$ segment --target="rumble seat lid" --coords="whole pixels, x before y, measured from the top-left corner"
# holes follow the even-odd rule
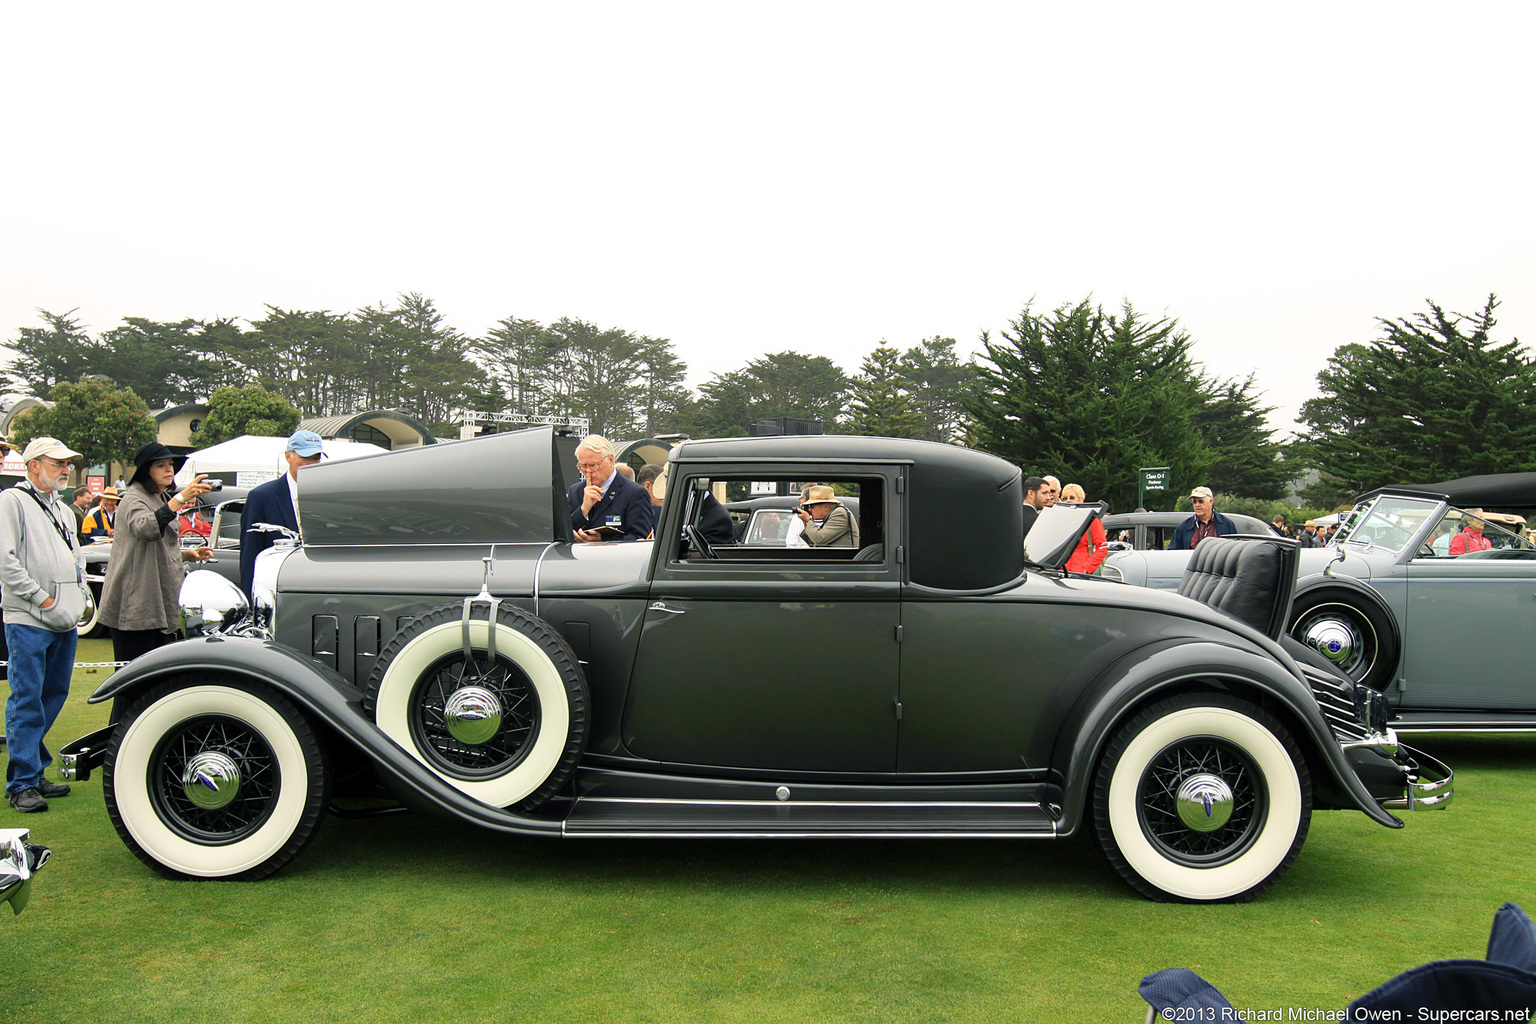
[[[542,427],[456,442],[444,443],[302,468],[299,480],[300,523],[305,545],[546,543],[571,539],[562,460],[568,454],[574,470],[574,448],[578,440]]]

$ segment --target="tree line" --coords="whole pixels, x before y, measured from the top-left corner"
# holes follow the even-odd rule
[[[1494,341],[1496,297],[1475,315],[1448,313],[1430,301],[1428,313],[1380,322],[1382,337],[1340,347],[1318,376],[1319,395],[1302,406],[1303,436],[1279,442],[1270,435],[1256,379],[1216,379],[1193,357],[1193,341],[1176,320],[1083,301],[1040,312],[1028,305],[1000,331],[983,333],[975,357],[961,359],[955,339],[934,335],[904,349],[881,340],[850,374],[827,357],[790,350],[765,354],[691,389],[672,341],[567,317],[551,323],[507,316],[478,338],[450,327],[430,299],[411,293],[350,313],[268,308],[245,328],[231,319],[156,322],[134,317],[93,337],[72,315],[39,310],[41,325],[22,328],[10,344],[16,355],[4,368],[12,388],[52,399],[56,408],[18,421],[30,436],[46,425],[96,461],[123,458],[152,427],[134,421],[149,409],[212,399],[204,444],[242,433],[285,433],[301,418],[383,408],[405,411],[447,436],[456,436],[460,409],[586,417],[593,431],[615,436],[742,436],[757,419],[792,417],[820,420],[824,430],[968,444],[1008,458],[1029,473],[1068,477],[1117,510],[1135,507],[1139,467],[1168,466],[1170,490],[1148,501],[1162,507],[1200,483],[1228,495],[1275,501],[1309,467],[1323,476],[1302,498],[1321,508],[1385,483],[1422,483],[1472,473],[1536,469],[1536,366],[1518,341]]]

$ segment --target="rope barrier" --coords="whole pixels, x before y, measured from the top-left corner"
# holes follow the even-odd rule
[[[75,662],[72,668],[116,668],[125,666],[130,663],[126,661],[110,661],[108,662]],[[8,666],[8,662],[0,659],[0,667]]]

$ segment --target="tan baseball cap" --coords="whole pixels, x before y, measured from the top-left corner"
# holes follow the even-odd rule
[[[69,460],[81,457],[81,453],[74,451],[55,438],[46,436],[32,439],[27,445],[22,454],[22,463],[29,463],[34,460],[45,456],[59,460]]]

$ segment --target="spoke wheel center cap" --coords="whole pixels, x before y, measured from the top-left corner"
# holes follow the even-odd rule
[[[1233,810],[1233,794],[1229,785],[1219,777],[1208,773],[1198,773],[1187,778],[1179,785],[1176,797],[1177,812],[1182,822],[1189,828],[1198,832],[1211,832],[1224,826],[1230,820]]]
[[[457,741],[469,745],[480,745],[486,743],[496,736],[501,727],[503,710],[495,693],[481,686],[465,686],[453,692],[445,701],[444,718],[448,731]]]
[[[207,810],[219,810],[229,805],[238,796],[241,783],[239,768],[233,759],[221,751],[202,751],[193,756],[188,762],[182,777],[183,790],[188,800],[198,807]]]

